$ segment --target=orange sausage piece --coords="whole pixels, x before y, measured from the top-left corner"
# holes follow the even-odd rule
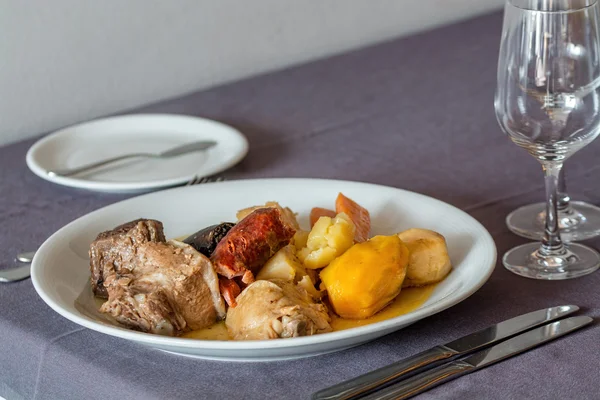
[[[219,289],[221,294],[224,298],[229,307],[237,307],[236,297],[241,293],[241,289],[237,283],[233,280],[222,277],[219,277]]]
[[[355,225],[355,242],[363,242],[368,240],[371,226],[370,216],[368,210],[364,208],[352,200],[341,193],[339,193],[335,203],[336,207],[336,212],[339,213],[345,212]]]
[[[311,229],[321,216],[324,216],[333,218],[336,216],[336,212],[332,210],[327,209],[318,207],[314,207],[311,211],[310,216],[310,221]]]
[[[217,273],[229,279],[241,277],[243,283],[248,284],[254,280],[253,274],[258,272],[268,259],[283,247],[287,245],[296,232],[283,218],[278,208],[259,208],[253,211],[231,228],[228,232],[218,243],[210,258]]]

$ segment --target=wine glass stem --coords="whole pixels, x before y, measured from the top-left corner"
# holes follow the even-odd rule
[[[566,186],[565,173],[565,169],[563,166],[560,170],[558,178],[558,185],[557,192],[558,190],[557,201],[557,206],[558,210],[562,212],[566,212],[570,207],[570,198],[567,192]]]
[[[546,214],[545,231],[542,240],[540,251],[544,256],[558,255],[564,253],[566,250],[560,238],[558,226],[557,198],[558,192],[558,183],[560,171],[562,168],[562,163],[552,162],[545,162],[543,165],[545,176],[546,198]]]

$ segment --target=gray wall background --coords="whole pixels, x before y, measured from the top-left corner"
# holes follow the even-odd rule
[[[502,0],[226,0],[0,0],[0,144],[16,141],[71,124],[137,106],[330,55],[460,20],[501,8]]]

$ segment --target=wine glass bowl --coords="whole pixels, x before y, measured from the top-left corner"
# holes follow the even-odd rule
[[[600,264],[600,255],[594,250],[579,244],[565,245],[560,238],[557,209],[558,179],[563,163],[576,152],[596,138],[600,132],[600,42],[598,22],[598,5],[596,0],[507,0],[506,4],[498,65],[497,85],[494,102],[495,111],[501,129],[517,145],[527,151],[541,163],[545,174],[547,202],[544,232],[541,242],[522,245],[507,252],[502,259],[507,269],[524,276],[540,279],[565,279],[584,275],[597,269]]]

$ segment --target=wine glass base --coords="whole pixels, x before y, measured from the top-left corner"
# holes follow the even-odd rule
[[[558,219],[561,238],[564,242],[583,241],[600,235],[600,208],[588,203],[580,201],[570,201],[571,209],[568,213],[558,211]],[[506,217],[506,223],[508,227],[513,233],[526,238],[536,240],[541,240],[544,234],[546,207],[546,203],[536,203],[517,208]]]
[[[600,266],[600,254],[594,250],[584,245],[572,243],[567,246],[567,251],[565,255],[558,257],[542,257],[537,253],[540,248],[540,243],[530,243],[513,248],[505,253],[502,261],[506,269],[518,275],[529,278],[543,280],[562,280],[580,277],[591,273],[597,270]]]

